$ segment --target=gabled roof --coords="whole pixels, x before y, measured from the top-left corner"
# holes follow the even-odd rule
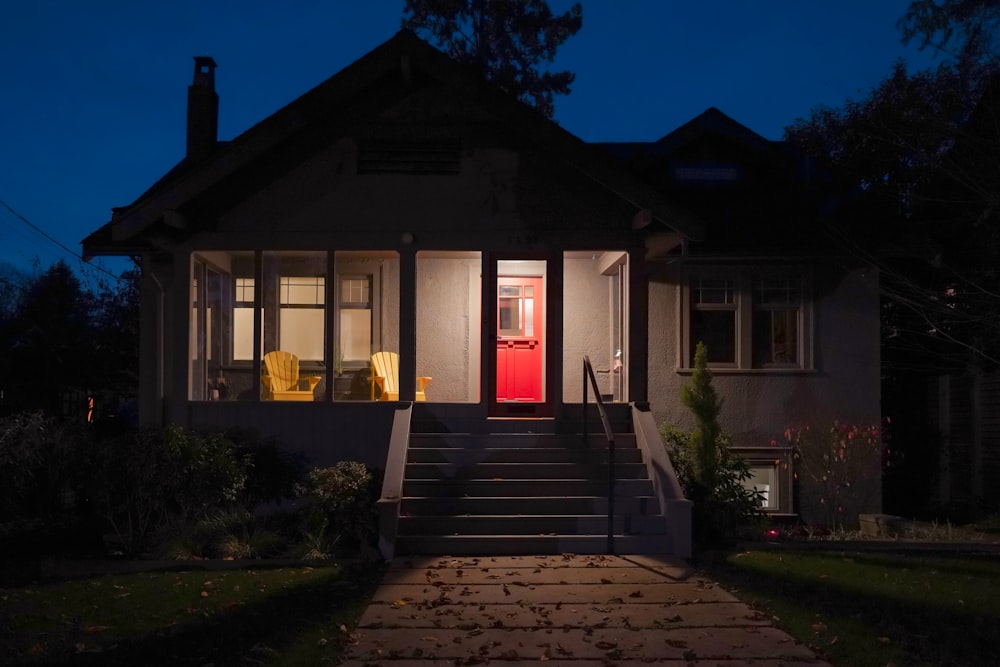
[[[474,68],[456,62],[405,29],[381,45],[228,143],[220,143],[215,153],[197,164],[184,159],[132,204],[115,210],[112,220],[83,240],[85,254],[133,252],[140,234],[212,188],[227,188],[253,166],[265,165],[265,179],[289,170],[303,159],[303,152],[338,138],[337,113],[363,99],[369,114],[428,83],[446,84],[461,90],[489,108],[491,113],[526,142],[545,151],[599,185],[690,238],[700,238],[701,226],[692,215],[671,204],[664,195],[597,150],[482,78]]]
[[[714,134],[721,135],[741,144],[761,152],[765,151],[771,142],[733,119],[714,107],[710,107],[693,119],[653,143],[655,153],[662,154],[670,153],[683,145],[693,142],[707,134]]]

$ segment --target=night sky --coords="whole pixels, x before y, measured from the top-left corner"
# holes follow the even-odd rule
[[[29,222],[23,222],[0,203],[0,261],[31,272],[36,262],[43,270],[61,258],[88,275],[76,258],[40,232],[79,255],[81,239],[109,220],[111,207],[129,204],[184,156],[186,95],[196,55],[210,55],[217,61],[216,86],[220,96],[219,139],[231,139],[393,36],[400,26],[403,0],[22,0],[7,0],[0,13],[0,199]],[[897,58],[905,58],[911,70],[937,64],[932,55],[901,44],[896,24],[910,0],[583,0],[583,29],[563,45],[553,68],[576,72],[571,95],[556,98],[556,121],[586,141],[655,141],[713,105],[768,139],[781,139],[784,127],[819,105],[839,106],[847,98],[861,96],[888,74]],[[551,0],[553,11],[565,10],[572,2]],[[115,272],[125,264],[100,260]]]

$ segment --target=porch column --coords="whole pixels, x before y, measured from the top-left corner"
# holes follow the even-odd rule
[[[643,248],[634,248],[629,252],[628,275],[628,396],[630,402],[648,402],[648,311],[649,307],[648,270]]]
[[[150,252],[142,256],[140,286],[142,303],[146,306],[140,312],[139,382],[138,397],[139,423],[143,426],[160,426],[164,424],[164,411],[165,359],[170,351],[165,348],[165,341],[175,338],[166,334],[167,311],[165,290],[172,284],[172,264],[162,262]]]
[[[416,275],[415,248],[405,246],[400,252],[399,345],[400,366],[399,371],[399,401],[415,401],[416,385]]]

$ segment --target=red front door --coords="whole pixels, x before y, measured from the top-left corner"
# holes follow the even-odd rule
[[[543,279],[539,276],[497,276],[497,402],[544,402],[542,377],[543,359]]]

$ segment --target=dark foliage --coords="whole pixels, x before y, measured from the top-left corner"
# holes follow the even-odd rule
[[[481,66],[485,77],[550,118],[554,111],[553,95],[569,93],[575,75],[569,71],[551,72],[542,68],[553,61],[558,47],[582,27],[582,8],[578,2],[562,15],[554,15],[545,0],[406,0],[402,25],[436,44],[457,61]]]
[[[139,270],[126,271],[115,283],[101,283],[92,289],[85,289],[67,264],[61,261],[34,277],[21,272],[8,272],[0,281],[0,406],[0,414],[39,410],[80,421],[118,418],[121,405],[136,394],[138,377]],[[89,410],[88,397],[96,398],[93,412]]]

